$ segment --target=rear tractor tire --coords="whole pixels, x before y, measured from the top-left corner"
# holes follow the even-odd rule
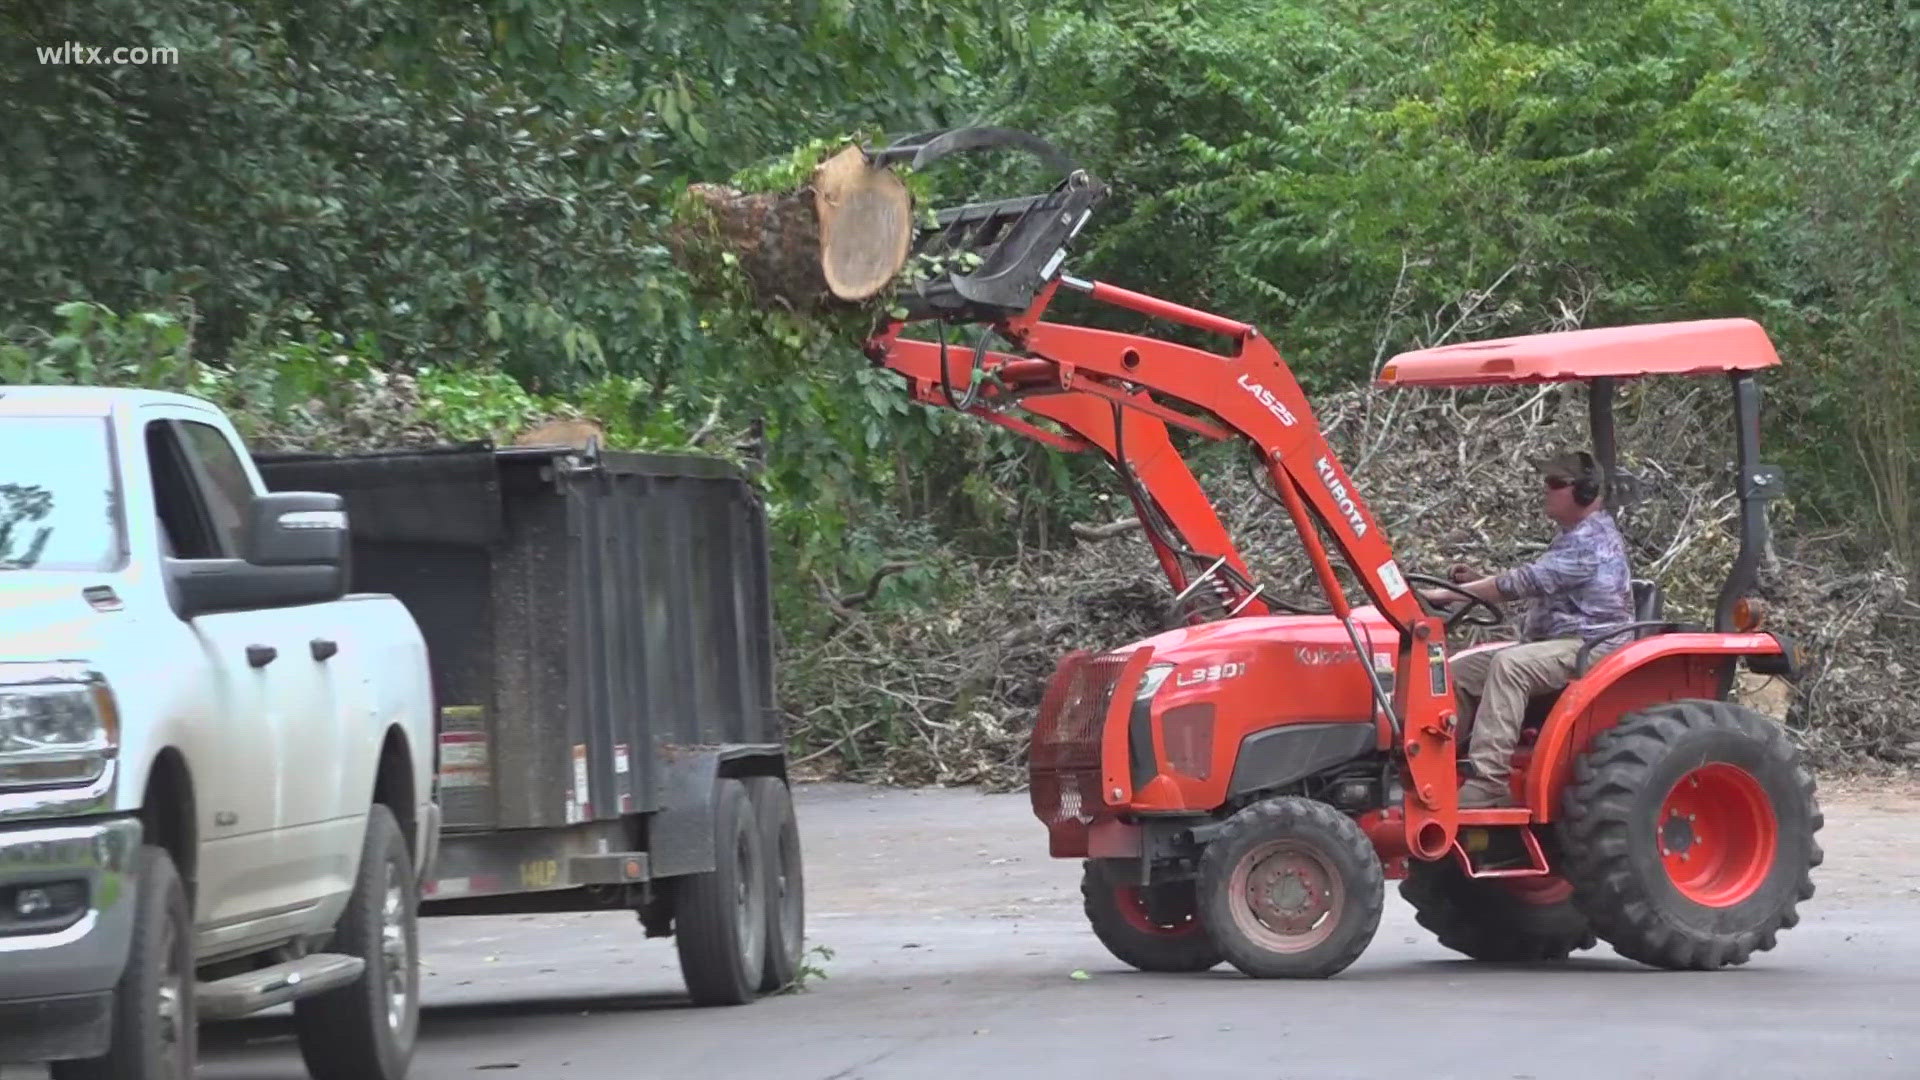
[[[1136,883],[1124,882],[1094,859],[1084,862],[1081,888],[1085,913],[1095,935],[1114,957],[1139,970],[1160,973],[1190,973],[1206,971],[1218,965],[1224,958],[1198,918],[1194,884],[1189,882],[1152,886],[1162,891],[1151,911],[1146,901],[1146,890]]]
[[[1377,932],[1384,904],[1384,874],[1376,853],[1364,832],[1350,817],[1325,804],[1297,797],[1281,797],[1251,805],[1230,818],[1207,847],[1201,861],[1198,895],[1201,921],[1227,960],[1246,975],[1258,978],[1325,978],[1341,972],[1358,958]]]
[[[1596,738],[1591,751],[1577,761],[1564,795],[1560,836],[1574,901],[1601,937],[1625,956],[1654,967],[1704,970],[1745,963],[1754,952],[1773,949],[1779,932],[1798,924],[1797,905],[1815,892],[1810,873],[1824,858],[1814,834],[1824,825],[1812,777],[1780,725],[1746,707],[1714,700],[1683,700],[1653,706],[1628,715]]]
[[[1413,907],[1417,923],[1434,934],[1441,945],[1476,960],[1491,962],[1522,962],[1560,960],[1596,944],[1596,936],[1586,917],[1572,903],[1572,887],[1561,878],[1474,879],[1466,875],[1452,857],[1432,862],[1411,860],[1408,876],[1399,884],[1400,895]]]

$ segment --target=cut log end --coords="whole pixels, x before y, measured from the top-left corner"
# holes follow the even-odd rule
[[[858,146],[849,146],[818,165],[806,187],[790,192],[745,193],[717,184],[694,184],[687,190],[707,220],[675,230],[674,248],[681,265],[696,268],[724,252],[734,256],[761,303],[780,303],[794,309],[814,311],[867,301],[886,290],[907,263],[913,236],[912,198],[901,179],[887,168],[874,168]]]
[[[888,169],[871,167],[861,149],[850,146],[821,164],[813,178],[814,201],[819,224],[821,269],[829,291],[844,301],[866,300],[886,287],[908,260],[912,236],[912,199],[903,182]]]

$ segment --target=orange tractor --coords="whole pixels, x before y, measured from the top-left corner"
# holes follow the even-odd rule
[[[1252,977],[1329,977],[1353,963],[1377,931],[1389,878],[1443,945],[1480,960],[1556,960],[1603,939],[1624,955],[1657,967],[1710,969],[1743,962],[1797,922],[1796,904],[1812,895],[1821,820],[1811,776],[1780,724],[1728,700],[1738,667],[1795,678],[1801,658],[1785,636],[1760,629],[1749,596],[1781,473],[1758,462],[1758,372],[1779,362],[1765,332],[1752,321],[1729,319],[1572,331],[1449,346],[1398,355],[1377,377],[1386,387],[1497,386],[1575,380],[1588,382],[1594,458],[1605,486],[1617,480],[1611,404],[1616,381],[1651,375],[1723,375],[1733,390],[1740,545],[1709,628],[1667,621],[1657,582],[1633,582],[1634,621],[1585,644],[1570,686],[1532,701],[1513,763],[1512,808],[1459,808],[1466,724],[1450,674],[1448,633],[1465,623],[1498,624],[1504,613],[1464,592],[1461,606],[1428,611],[1412,584],[1452,589],[1451,581],[1404,572],[1274,344],[1249,324],[1061,272],[1070,245],[1105,192],[1101,183],[1025,133],[973,129],[910,138],[869,154],[874,163],[924,166],[949,153],[1002,147],[1034,151],[1065,175],[1045,193],[945,210],[916,246],[941,267],[866,344],[871,361],[902,376],[916,401],[967,412],[1065,451],[1100,454],[1117,472],[1176,596],[1174,629],[1109,653],[1063,658],[1046,689],[1030,745],[1031,798],[1055,857],[1084,860],[1084,903],[1095,934],[1121,961],[1148,971],[1201,971],[1225,960]],[[1243,442],[1297,529],[1328,606],[1315,612],[1273,597],[1243,560],[1175,444],[1175,429],[1189,439]],[[1043,319],[1060,290],[1225,339],[1223,350]],[[1365,602],[1350,602],[1333,568],[1336,553],[1357,581]],[[974,344],[949,346],[948,326],[977,326]],[[934,323],[936,341],[904,336],[913,323]]]

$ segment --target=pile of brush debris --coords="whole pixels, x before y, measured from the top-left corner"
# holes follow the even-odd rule
[[[976,574],[979,588],[932,617],[853,611],[844,630],[824,641],[789,642],[782,648],[782,699],[804,774],[903,784],[975,784],[1004,791],[1023,785],[1026,742],[1045,681],[1059,657],[1076,649],[1109,649],[1167,628],[1171,593],[1138,529],[1090,521],[1076,550],[1050,552]],[[1587,447],[1585,388],[1572,385],[1489,391],[1351,391],[1321,400],[1318,419],[1392,542],[1403,570],[1442,575],[1456,562],[1491,572],[1532,558],[1552,537],[1529,462],[1554,449]],[[1768,623],[1807,646],[1811,668],[1798,683],[1742,673],[1736,695],[1784,721],[1815,763],[1823,767],[1888,773],[1920,761],[1920,702],[1903,662],[1920,653],[1920,613],[1903,572],[1889,559],[1861,555],[1847,536],[1816,537],[1796,528],[1791,493],[1771,509],[1773,541],[1762,562],[1759,592],[1768,605]],[[1626,385],[1615,402],[1621,468],[1629,479],[1616,515],[1629,541],[1634,573],[1663,585],[1669,618],[1711,625],[1714,602],[1738,547],[1730,397],[1721,381],[1665,381]],[[1234,465],[1200,476],[1251,568],[1271,593],[1317,609],[1324,606],[1290,521],[1249,469]]]

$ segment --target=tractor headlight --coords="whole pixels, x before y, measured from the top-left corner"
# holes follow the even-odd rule
[[[0,685],[0,789],[65,786],[89,783],[99,778],[118,749],[118,716],[111,693],[104,684],[96,681],[52,681],[21,685]]]
[[[1135,696],[1136,703],[1150,701],[1162,685],[1175,669],[1175,665],[1170,663],[1154,663],[1146,668]]]

